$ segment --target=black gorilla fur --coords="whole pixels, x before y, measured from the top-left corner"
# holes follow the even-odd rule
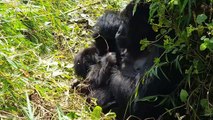
[[[90,83],[89,88],[90,92],[88,96],[92,97],[97,98],[97,104],[101,106],[102,106],[104,112],[108,112],[108,111],[116,106],[116,102],[115,102],[113,94],[110,90],[109,88],[109,84],[111,80],[111,74],[113,73],[113,69],[116,68],[116,56],[115,54],[110,52],[101,58],[101,60],[96,64],[91,66],[91,69],[87,76],[86,81]]]
[[[135,5],[133,1],[121,12],[121,16],[125,19],[123,23],[119,28],[118,32],[116,34],[116,42],[122,54],[123,49],[127,49],[127,53],[129,54],[128,59],[133,59],[132,63],[121,62],[122,64],[126,64],[124,68],[119,69],[112,74],[111,80],[110,87],[117,103],[120,109],[119,111],[122,111],[122,106],[129,107],[126,111],[127,115],[134,115],[142,119],[149,117],[157,118],[165,111],[164,107],[168,107],[163,104],[158,105],[164,98],[160,96],[169,94],[175,89],[182,78],[181,72],[176,68],[175,63],[168,63],[156,68],[157,72],[157,76],[152,75],[150,76],[144,76],[145,72],[149,70],[153,64],[154,58],[161,56],[163,54],[163,50],[155,45],[151,45],[143,51],[140,51],[140,41],[146,38],[150,41],[155,41],[158,33],[153,31],[151,26],[148,21],[149,17],[149,3],[137,3],[136,11],[133,15],[133,9]],[[143,101],[142,99],[149,96],[158,96],[156,101],[149,102],[147,101]],[[134,92],[137,86],[139,86],[137,90],[138,94],[136,98],[130,99]],[[172,61],[174,60],[173,56],[168,56],[168,61]],[[144,83],[138,82],[143,78]],[[161,62],[166,61],[167,60],[161,59]],[[131,70],[130,66],[133,66],[133,69]],[[139,73],[139,78],[137,77]],[[131,101],[131,103],[127,102]]]
[[[152,27],[149,23],[148,18],[149,20],[149,4],[147,3],[143,3],[141,2],[137,4],[135,13],[133,13],[133,10],[135,6],[135,2],[133,1],[134,2],[130,2],[127,6],[121,13],[121,18],[124,19],[122,23],[119,28],[118,32],[116,34],[115,38],[116,38],[119,49],[126,48],[127,48],[128,52],[134,57],[134,56],[138,56],[138,54],[141,54],[141,50],[140,49],[141,45],[140,42],[141,40],[146,38],[151,41],[154,41],[157,34],[157,33],[153,31]]]
[[[118,50],[116,43],[115,36],[115,35],[118,30],[120,25],[121,25],[122,21],[122,20],[119,15],[119,12],[107,11],[104,15],[99,18],[97,23],[96,24],[94,28],[94,32],[93,37],[95,40],[95,45],[99,52],[100,57],[101,56],[104,55],[109,52],[117,52]]]
[[[145,76],[145,74],[153,65],[154,58],[161,56],[163,50],[155,45],[151,45],[147,47],[144,51],[140,51],[140,40],[147,38],[150,41],[155,41],[157,33],[152,30],[152,26],[148,23],[149,13],[149,3],[139,3],[134,14],[132,12],[135,5],[135,2],[130,2],[124,10],[120,14],[108,13],[104,14],[98,21],[96,25],[95,32],[93,36],[95,40],[95,44],[99,58],[95,60],[97,60],[96,64],[90,64],[90,70],[86,77],[86,81],[89,81],[89,88],[91,89],[89,96],[97,98],[98,105],[102,106],[106,113],[109,109],[117,113],[117,119],[124,119],[131,115],[135,116],[141,119],[144,119],[148,117],[158,118],[165,110],[166,105],[164,104],[159,105],[163,99],[162,95],[168,95],[175,89],[182,78],[180,71],[176,69],[174,64],[169,64],[163,65],[156,69],[158,76],[151,75]],[[150,102],[144,99],[149,96],[157,96],[155,100]],[[168,57],[169,61],[173,61],[172,57]],[[137,91],[137,96],[134,96],[135,91]],[[165,61],[163,58],[161,61]],[[141,80],[143,79],[143,85]],[[79,60],[82,61],[81,57]]]
[[[94,47],[91,47],[87,48],[81,51],[75,56],[74,63],[74,68],[76,75],[80,76],[84,78],[86,78],[88,72],[90,68],[90,66],[96,64],[98,61],[98,52],[96,48]]]

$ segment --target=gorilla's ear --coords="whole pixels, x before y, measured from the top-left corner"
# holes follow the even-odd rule
[[[95,45],[98,51],[100,56],[102,56],[106,54],[109,50],[109,46],[106,40],[101,36],[97,36],[95,39]]]

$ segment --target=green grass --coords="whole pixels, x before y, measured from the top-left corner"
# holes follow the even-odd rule
[[[55,119],[59,120],[70,119],[83,119],[87,120],[92,119],[112,119],[115,115],[112,113],[105,114],[100,113],[100,108],[96,108],[93,112],[90,108],[90,105],[86,102],[86,98],[80,95],[74,90],[73,91],[70,87],[74,79],[79,79],[74,74],[72,66],[73,66],[73,57],[82,48],[87,47],[92,43],[91,32],[97,18],[107,9],[119,10],[125,6],[126,2],[119,0],[102,1],[100,0],[82,0],[78,1],[72,0],[36,0],[32,1],[28,0],[4,0],[0,2],[0,119],[28,119],[32,120],[39,119]]]

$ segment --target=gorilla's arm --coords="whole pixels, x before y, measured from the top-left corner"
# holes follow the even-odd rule
[[[112,73],[112,68],[116,67],[116,57],[114,53],[108,53],[108,54],[102,57],[101,59],[102,60],[98,62],[98,64],[93,65],[91,68],[90,72],[88,73],[87,80],[91,82],[91,87],[94,88],[95,88],[108,85],[110,80],[110,77]]]

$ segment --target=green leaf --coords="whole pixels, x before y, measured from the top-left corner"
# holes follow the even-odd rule
[[[197,16],[196,21],[198,24],[202,24],[204,22],[206,22],[204,21],[208,18],[207,17],[205,14],[201,14]]]
[[[142,52],[149,44],[150,46],[150,41],[146,40],[148,39],[146,38],[140,41],[141,46],[140,49]]]
[[[205,115],[208,115],[206,116],[211,115],[212,115],[213,111],[213,108],[209,106],[209,102],[208,99],[201,99],[200,102],[200,104],[204,110]]]
[[[182,6],[181,4],[181,8],[180,13],[184,13],[182,12],[184,11],[186,6],[189,1],[188,0],[184,0]]]
[[[71,119],[75,119],[79,117],[75,112],[70,112],[65,115]]]
[[[188,95],[187,91],[183,89],[182,89],[180,93],[180,98],[182,102],[186,102]]]
[[[154,24],[153,26],[152,24],[152,29],[156,32],[158,32],[159,28],[158,26]]]
[[[102,108],[100,106],[96,106],[91,114],[91,119],[94,120],[100,120],[102,111]]]
[[[213,36],[209,41],[209,43],[213,44]]]
[[[32,106],[29,99],[28,94],[29,93],[25,92],[26,98],[27,107],[25,108],[23,108],[23,109],[27,116],[29,120],[35,120]]]
[[[202,40],[206,39],[206,36],[202,36],[201,39]]]
[[[190,27],[186,27],[187,33],[187,37],[190,37],[191,36],[193,31],[195,31],[195,28],[191,25],[188,26]]]
[[[150,5],[150,9],[149,16],[150,14],[149,19],[150,20],[152,20],[150,19],[154,16],[155,12],[156,14],[159,8],[159,3],[158,2],[154,2]]]
[[[155,64],[159,64],[160,62],[160,58],[155,58],[154,61]]]
[[[200,46],[200,51],[204,51],[207,47],[207,44],[206,43],[202,43]]]
[[[136,101],[147,102],[145,101],[149,102],[153,102],[157,101],[158,97],[159,96],[149,96],[145,97],[141,99],[140,99]]]

